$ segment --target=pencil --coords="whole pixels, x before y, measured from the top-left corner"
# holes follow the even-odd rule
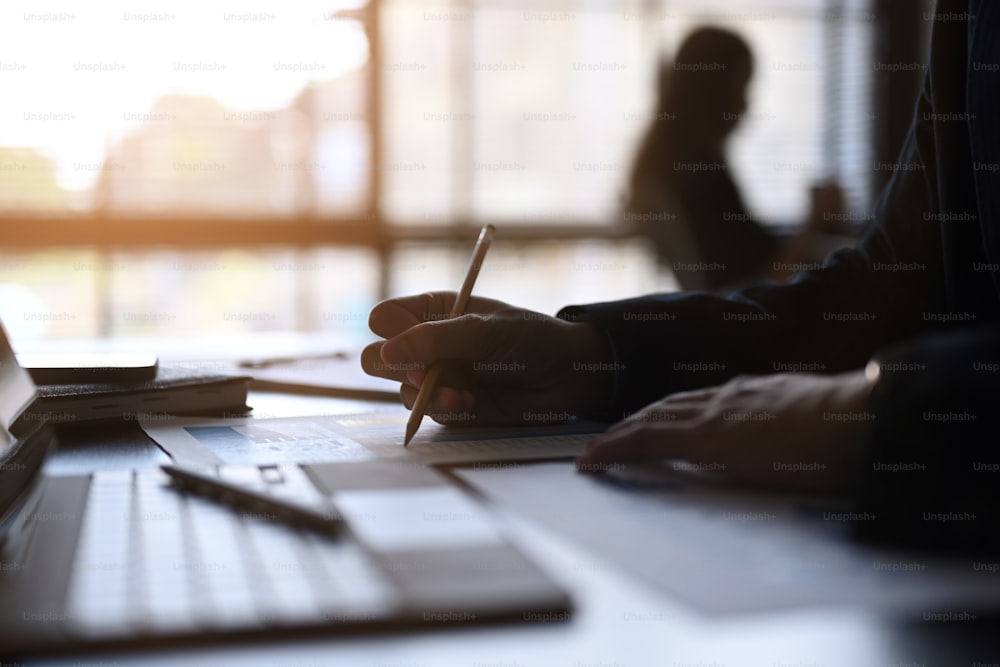
[[[486,254],[492,242],[495,229],[494,225],[485,225],[479,236],[467,269],[464,281],[454,303],[448,319],[463,315]],[[417,431],[422,421],[427,405],[433,394],[441,372],[441,365],[438,364],[430,368],[421,386],[407,422],[404,443],[405,447]]]

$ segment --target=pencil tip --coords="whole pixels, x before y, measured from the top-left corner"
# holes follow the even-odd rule
[[[404,440],[404,447],[408,446],[408,444],[415,434],[419,425],[419,421],[415,423],[411,420],[407,425]]]

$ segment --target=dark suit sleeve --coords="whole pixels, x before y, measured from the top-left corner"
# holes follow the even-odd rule
[[[995,500],[1000,461],[995,447],[1000,425],[1000,327],[993,326],[911,340],[876,355],[881,374],[871,397],[871,410],[876,416],[869,435],[869,457],[860,473],[855,531],[861,538],[937,550],[1000,551],[1000,505]]]
[[[617,389],[614,401],[604,418],[616,419],[672,392],[718,384],[738,374],[756,374],[798,370],[832,373],[863,366],[875,351],[887,344],[929,328],[924,313],[941,309],[942,266],[938,219],[927,212],[936,210],[935,189],[934,131],[931,123],[923,120],[931,105],[925,90],[899,161],[883,167],[894,172],[877,206],[874,224],[856,248],[839,251],[828,259],[823,269],[802,273],[790,284],[761,284],[726,297],[702,293],[674,293],[564,308],[559,317],[591,321],[606,332],[616,353]]]

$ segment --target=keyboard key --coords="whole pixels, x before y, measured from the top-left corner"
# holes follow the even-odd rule
[[[178,493],[161,470],[96,473],[91,485],[69,592],[68,610],[81,634],[99,636],[246,628],[265,623],[273,625],[316,623],[364,622],[383,617],[399,600],[391,581],[351,538],[330,538],[293,528],[265,513],[239,512],[197,495]],[[299,466],[279,466],[224,468],[223,478],[310,508],[335,512],[328,497],[318,491]]]

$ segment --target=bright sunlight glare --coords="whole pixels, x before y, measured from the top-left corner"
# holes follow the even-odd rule
[[[6,102],[0,109],[0,146],[34,147],[56,162],[61,186],[77,190],[91,187],[94,173],[70,169],[71,162],[97,162],[106,154],[107,146],[134,128],[164,94],[175,93],[210,96],[232,111],[282,109],[309,83],[329,80],[365,64],[370,49],[362,27],[357,21],[333,20],[333,11],[359,3],[307,0],[293,1],[172,0],[161,4],[126,0],[89,2],[6,0],[0,9],[0,69]],[[44,114],[72,116],[75,122],[36,122]]]

